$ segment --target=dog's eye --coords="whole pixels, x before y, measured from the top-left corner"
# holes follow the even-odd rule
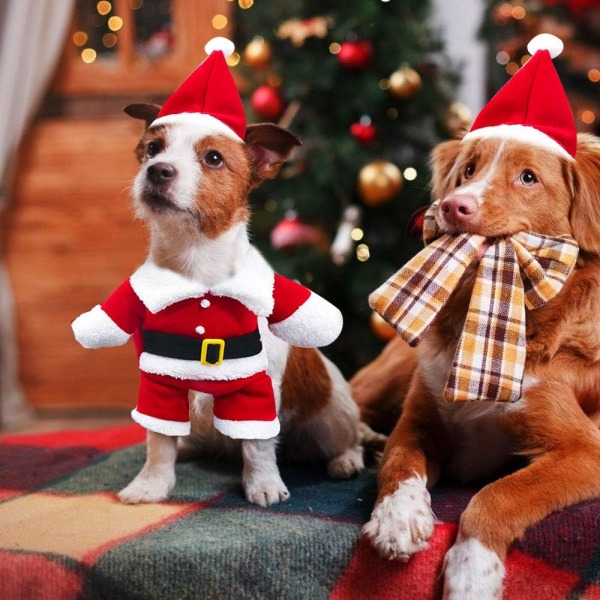
[[[536,184],[538,180],[534,173],[530,170],[527,169],[522,172],[519,178],[519,181],[524,185],[531,185]]]
[[[147,157],[152,158],[158,154],[162,149],[161,145],[159,142],[155,141],[150,141],[147,146],[146,153]]]
[[[473,163],[469,163],[465,169],[464,174],[465,179],[469,179],[474,175],[475,171],[475,164]]]
[[[204,157],[204,161],[207,165],[211,167],[216,168],[220,167],[223,163],[223,159],[222,155],[218,152],[211,149]]]

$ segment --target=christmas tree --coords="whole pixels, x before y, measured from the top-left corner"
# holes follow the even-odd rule
[[[348,375],[373,358],[394,332],[368,308],[367,295],[421,248],[419,214],[429,201],[429,150],[442,139],[453,136],[469,122],[465,107],[452,102],[452,92],[457,79],[447,58],[439,34],[428,25],[430,3],[426,0],[378,1],[297,0],[273,3],[238,0],[236,11],[236,47],[240,49],[240,60],[234,71],[241,87],[249,123],[270,120],[288,128],[302,138],[304,144],[275,180],[254,191],[252,237],[278,272],[297,279],[341,308],[345,318],[345,328],[339,340],[326,351]]]
[[[481,35],[490,45],[490,95],[499,89],[510,76],[529,59],[526,46],[530,39],[539,33],[551,33],[562,39],[565,45],[564,52],[554,61],[572,106],[578,131],[600,134],[600,0],[496,0],[488,3],[484,25],[481,29]]]

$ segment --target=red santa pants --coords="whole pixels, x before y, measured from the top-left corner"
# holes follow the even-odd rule
[[[273,430],[272,424],[276,422],[278,427],[275,398],[271,378],[264,370],[249,377],[229,381],[195,380],[183,380],[164,375],[151,374],[141,371],[141,377],[137,409],[138,413],[166,422],[189,423],[189,414],[188,391],[192,390],[212,395],[214,399],[215,426],[223,433],[232,437],[251,439],[257,437],[272,437],[278,433],[265,434]]]

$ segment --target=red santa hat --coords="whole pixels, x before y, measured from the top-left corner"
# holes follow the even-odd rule
[[[202,130],[204,134],[223,133],[243,140],[245,136],[246,123],[241,99],[233,78],[225,60],[234,50],[234,44],[226,38],[215,37],[206,44],[205,49],[208,56],[165,102],[151,126],[173,123],[185,123]]]
[[[555,152],[569,159],[575,158],[577,144],[574,118],[565,92],[552,61],[557,56],[562,52],[563,44],[560,39],[550,34],[540,34],[532,39],[528,45],[528,50],[532,57],[499,91],[481,111],[475,120],[464,140],[491,137],[503,137],[522,140]]]

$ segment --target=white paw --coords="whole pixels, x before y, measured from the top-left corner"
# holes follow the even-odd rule
[[[497,553],[487,548],[475,538],[469,538],[456,542],[446,555],[445,564],[444,600],[500,600],[502,596],[502,584],[505,572],[504,564]]]
[[[169,496],[175,484],[175,476],[173,472],[172,476],[150,477],[139,474],[131,483],[118,493],[118,497],[120,501],[126,504],[154,503],[166,500]]]
[[[400,483],[394,493],[385,497],[377,504],[372,513],[370,521],[363,527],[363,532],[382,556],[389,559],[396,559],[405,562],[415,553],[426,548],[429,539],[433,532],[435,519],[430,506],[430,496],[425,485],[425,478],[414,476]]]
[[[286,486],[278,474],[256,474],[256,473],[244,478],[243,484],[247,501],[264,507],[284,501],[288,499],[290,494]]]
[[[357,446],[346,450],[346,451],[330,460],[327,467],[328,472],[331,477],[343,479],[351,477],[359,473],[364,469],[363,450],[361,446]]]

